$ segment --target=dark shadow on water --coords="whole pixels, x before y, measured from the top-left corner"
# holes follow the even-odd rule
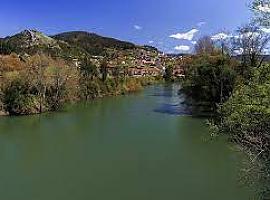
[[[207,108],[203,108],[202,106],[198,106],[193,104],[190,99],[188,99],[184,93],[182,93],[180,89],[182,87],[178,84],[170,84],[172,85],[167,85],[163,88],[159,88],[149,95],[150,96],[158,99],[158,101],[162,101],[157,107],[153,109],[154,112],[164,114],[179,116],[189,116],[197,118],[207,118],[212,117],[213,112],[212,114]]]
[[[158,93],[160,94],[156,93],[158,94],[149,95],[149,96],[154,97],[173,97],[174,95],[167,93],[168,94],[164,93]]]
[[[158,87],[157,89],[153,91],[153,93],[148,96],[157,97],[166,97],[171,98],[176,96],[180,89],[180,85],[178,84],[168,84],[164,85],[162,87]]]
[[[186,115],[191,116],[192,114],[192,109],[189,107],[182,104],[177,105],[167,104],[163,104],[158,108],[154,109],[154,112],[159,113],[173,115],[184,116],[188,116]]]
[[[175,104],[169,104],[163,103],[165,104],[162,104],[157,108],[153,110],[154,112],[164,114],[179,116],[190,116],[196,118],[207,119],[212,118],[214,117],[213,113],[209,111],[203,110],[198,109],[196,106],[191,106],[184,103],[181,103],[177,105]]]

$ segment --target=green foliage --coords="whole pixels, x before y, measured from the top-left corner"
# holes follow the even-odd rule
[[[3,96],[3,92],[1,87],[0,89],[0,113],[5,111],[4,104],[4,103],[3,100],[4,102]]]
[[[4,110],[5,111],[12,115],[33,114],[49,111],[59,110],[65,103],[75,101],[77,97],[78,77],[77,69],[72,66],[67,65],[64,60],[55,60],[44,55],[36,55],[31,57],[30,57],[25,61],[16,60],[16,66],[24,66],[23,68],[19,67],[13,67],[3,71],[0,88]],[[10,58],[5,60],[7,61],[14,62],[14,59],[10,59],[11,55],[6,57]],[[5,62],[8,65],[13,63]]]
[[[232,138],[245,144],[257,152],[263,151],[265,154],[269,156],[270,132],[270,70],[269,66],[262,66],[261,68],[252,70],[253,76],[249,84],[243,85],[239,85],[235,90],[231,97],[224,105],[220,107],[220,114],[222,118],[222,122],[220,126],[220,130],[229,133],[232,137]]]
[[[167,68],[166,66],[164,78],[167,82],[169,82],[173,80],[173,66],[168,66]]]
[[[86,57],[83,61],[80,68],[80,96],[87,101],[88,99],[97,97],[99,94],[99,86],[100,85],[96,84],[98,79],[95,77],[98,77],[98,71],[96,66]]]
[[[107,79],[108,75],[108,64],[106,60],[103,60],[100,67],[101,72],[102,76],[102,80],[104,83]]]
[[[7,55],[11,54],[14,50],[10,44],[6,42],[2,39],[0,39],[0,54]]]
[[[87,51],[90,55],[94,55],[105,56],[108,48],[117,49],[117,50],[134,49],[135,45],[131,43],[127,42],[120,41],[112,38],[101,37],[101,36],[91,33],[78,31],[73,31],[75,32],[70,32],[59,34],[55,36],[53,36],[53,38],[67,42],[71,45],[73,46],[77,46]]]
[[[55,111],[61,109],[65,104],[75,102],[81,100],[87,101],[99,97],[111,95],[118,95],[136,91],[140,89],[144,86],[155,82],[149,77],[144,78],[116,77],[107,77],[107,72],[108,64],[105,59],[100,68],[102,73],[101,75],[96,65],[94,64],[86,57],[82,60],[80,67],[76,67],[70,62],[58,58],[54,59],[43,54],[38,54],[26,58],[22,61],[15,55],[6,56],[1,60],[4,66],[1,71],[0,88],[0,108],[1,114],[8,113],[11,115],[20,115],[35,114],[50,111]]]
[[[227,134],[230,136],[231,140],[242,146],[249,152],[252,158],[253,169],[247,170],[251,173],[254,173],[262,184],[261,192],[267,200],[270,196],[269,178],[270,176],[270,66],[263,66],[257,69],[253,69],[251,73],[252,75],[248,83],[242,83],[236,87],[232,95],[227,102],[220,106],[219,111],[220,120],[211,127],[218,130],[216,132]]]
[[[48,55],[52,57],[60,57],[66,59],[78,58],[82,58],[89,55],[84,49],[74,45],[71,45],[65,42],[57,40],[47,36],[40,32],[33,30],[26,30],[22,32],[10,37],[5,38],[0,40],[0,54],[10,54],[11,52],[16,53],[20,55],[28,54],[29,55],[33,55],[42,53]]]
[[[80,68],[81,76],[86,78],[93,79],[93,78],[98,76],[98,71],[97,66],[92,63],[88,57],[85,57],[83,60],[83,61],[80,66]]]
[[[39,102],[37,97],[34,92],[30,90],[32,89],[28,83],[22,79],[19,78],[14,80],[5,88],[4,93],[3,101],[4,99],[5,108],[8,113],[12,115],[23,115],[37,113],[39,112]]]
[[[91,79],[81,78],[80,81],[80,94],[81,98],[87,101],[94,98],[98,97],[100,93],[100,88],[99,79]]]
[[[59,65],[61,66],[55,66],[48,68],[51,69],[49,73],[46,78],[50,80],[48,85],[47,85],[45,97],[46,97],[46,101],[49,106],[50,110],[55,111],[60,109],[67,103],[71,103],[78,100],[78,88],[78,74],[76,69],[72,67],[67,66],[63,66]]]
[[[198,57],[194,59],[193,63],[188,70],[186,77],[183,84],[183,91],[190,97],[197,102],[199,102],[202,104],[208,105],[210,108],[215,109],[217,104],[224,102],[229,98],[231,93],[232,93],[236,78],[236,73],[231,66],[230,59],[222,56],[215,56],[203,55]]]

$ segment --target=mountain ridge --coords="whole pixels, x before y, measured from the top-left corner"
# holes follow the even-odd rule
[[[83,57],[87,55],[94,56],[105,56],[119,52],[127,50],[135,51],[139,49],[146,49],[152,51],[158,51],[157,48],[145,45],[146,46],[140,46],[128,41],[124,41],[110,37],[106,37],[98,35],[98,34],[85,31],[73,31],[63,32],[58,34],[52,35],[47,35],[39,31],[31,29],[28,29],[11,36],[8,36],[4,38],[0,38],[1,45],[4,45],[8,48],[12,49],[11,51],[18,54],[26,54],[31,55],[42,52],[51,56],[68,58],[72,57],[77,58]]]
[[[65,32],[61,33],[51,36],[53,38],[59,40],[64,41],[72,45],[77,45],[86,50],[89,54],[94,55],[102,55],[105,51],[106,53],[106,49],[112,48],[117,50],[134,49],[136,48],[136,45],[130,42],[119,40],[114,38],[101,36],[95,33],[92,33],[84,31],[68,31],[70,32]]]

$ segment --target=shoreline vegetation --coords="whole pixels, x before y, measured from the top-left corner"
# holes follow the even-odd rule
[[[258,40],[264,36],[258,34],[256,28],[247,26],[240,30],[240,34],[244,35],[256,30],[257,36],[253,37],[245,36],[239,37],[238,41],[234,41],[233,45],[247,45],[242,47],[247,50],[253,51],[253,54],[245,54],[241,55],[237,58],[231,54],[228,47],[233,44],[223,41],[221,47],[216,44],[207,36],[200,39],[196,46],[196,53],[193,58],[191,63],[187,70],[186,76],[183,81],[181,91],[187,95],[187,101],[192,102],[198,105],[203,105],[205,111],[212,114],[209,120],[210,131],[213,138],[222,134],[229,136],[230,141],[240,146],[243,151],[249,155],[251,166],[243,170],[246,179],[249,184],[261,185],[259,194],[263,196],[261,199],[269,199],[270,195],[270,136],[270,71],[269,62],[261,56],[264,43],[259,45]],[[255,47],[253,44],[258,45],[255,52]]]
[[[22,62],[17,55],[13,54],[4,58],[5,61],[12,64],[7,66],[0,78],[1,83],[0,88],[0,115],[29,115],[57,111],[62,109],[64,105],[75,103],[81,101],[88,101],[99,97],[122,95],[138,91],[142,89],[143,87],[157,82],[161,78],[157,77],[128,77],[126,76],[110,77],[106,74],[99,74],[93,71],[97,70],[93,64],[89,62],[82,63],[81,67],[79,68],[61,59],[54,59],[48,56],[37,54],[28,58],[26,61]],[[105,68],[107,64],[103,62],[103,67]]]
[[[190,66],[185,70],[187,71],[182,90],[190,100],[195,102],[200,105],[205,105],[205,109],[213,113],[212,119],[210,119],[209,124],[212,136],[215,137],[223,134],[229,136],[230,141],[240,146],[243,151],[249,156],[251,166],[243,170],[245,178],[250,185],[257,183],[261,186],[258,192],[261,199],[270,199],[270,66],[269,53],[270,37],[268,30],[270,26],[269,24],[270,14],[269,9],[270,1],[253,0],[250,5],[250,9],[255,13],[251,22],[241,27],[236,31],[232,33],[220,33],[221,37],[214,39],[209,35],[200,39],[195,46],[195,53]]]

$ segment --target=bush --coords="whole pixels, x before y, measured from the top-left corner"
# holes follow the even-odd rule
[[[252,77],[248,84],[240,84],[235,90],[233,94],[227,102],[219,108],[220,120],[219,124],[212,126],[218,128],[219,133],[229,134],[231,140],[239,144],[250,154],[253,166],[248,172],[256,175],[260,180],[264,187],[262,192],[266,196],[270,197],[270,124],[270,70],[269,66],[263,66],[258,69],[253,69],[252,73]],[[250,176],[248,173],[246,176]]]
[[[14,115],[23,115],[39,113],[39,101],[38,97],[34,94],[31,93],[31,87],[23,80],[19,78],[14,80],[5,88],[3,97],[5,106],[5,109],[9,114]]]
[[[4,105],[3,100],[3,93],[1,87],[0,89],[0,112],[1,114],[0,115],[4,113],[5,113]]]
[[[230,134],[232,138],[238,142],[243,143],[257,152],[263,151],[265,155],[269,156],[270,146],[270,70],[268,66],[264,66],[258,69],[254,69],[252,73],[253,77],[248,85],[239,85],[235,90],[232,96],[224,105],[220,107],[219,113],[220,113],[222,119],[222,123],[220,129]]]
[[[156,80],[151,77],[140,78],[120,77],[102,79],[99,76],[96,66],[89,61],[91,60],[84,60],[81,68],[75,67],[72,63],[68,63],[61,59],[54,59],[43,54],[37,54],[33,56],[22,59],[15,55],[3,56],[0,60],[0,69],[1,75],[0,96],[0,112],[4,109],[4,113],[7,112],[11,115],[20,115],[35,114],[50,111],[55,111],[60,109],[67,103],[77,102],[79,100],[90,100],[98,97],[110,95],[118,95],[136,91],[147,85],[151,84]]]
[[[98,97],[100,94],[100,88],[99,81],[96,79],[93,80],[81,79],[80,90],[80,96],[82,100],[87,100],[85,101]]]

